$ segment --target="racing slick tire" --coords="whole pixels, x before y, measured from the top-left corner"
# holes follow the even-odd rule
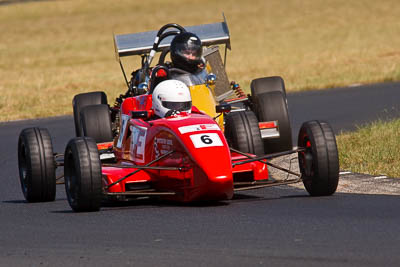
[[[263,139],[265,152],[266,154],[292,150],[293,147],[291,127],[289,118],[285,86],[284,81],[280,76],[274,76],[272,77],[266,77],[255,79],[251,82],[251,97],[253,104],[253,110],[260,122],[271,121],[278,121],[278,127],[280,135],[278,138]]]
[[[82,130],[80,115],[81,111],[85,106],[99,104],[107,104],[107,97],[105,93],[100,91],[96,92],[82,93],[81,94],[75,95],[72,102],[73,106],[74,120],[76,136],[79,137],[79,136],[83,136],[83,128]]]
[[[83,136],[91,137],[97,142],[95,143],[109,142],[113,140],[113,137],[111,121],[111,116],[108,105],[102,104],[94,105],[87,106],[83,108],[80,115],[83,134]]]
[[[292,150],[293,146],[292,139],[292,132],[287,108],[286,99],[282,93],[275,91],[276,92],[264,93],[252,98],[255,105],[255,109],[254,107],[255,114],[258,114],[258,118],[260,122],[277,121],[278,123],[279,137],[265,138],[263,140],[265,153],[267,154],[285,151]]]
[[[50,135],[47,129],[43,128],[25,128],[20,134],[18,144],[18,163],[21,186],[25,199],[29,202],[46,202],[55,200],[56,190],[56,176],[55,169],[56,169],[53,152],[53,148]]]
[[[339,178],[339,163],[337,147],[334,132],[328,123],[320,121],[309,121],[302,124],[298,138],[298,147],[306,150],[298,152],[299,167],[301,172],[304,185],[306,189],[311,196],[323,196],[332,195],[337,189]]]
[[[96,143],[91,137],[77,137],[70,140],[66,148],[64,156],[64,168],[65,186],[68,203],[75,212],[93,211],[97,211],[100,209],[102,198],[102,176],[100,159]]]
[[[251,94],[252,96],[256,96],[260,95],[264,93],[277,92],[281,92],[285,97],[286,99],[286,93],[284,81],[280,76],[275,76],[271,77],[267,77],[259,78],[252,80],[250,87],[251,87]]]
[[[226,115],[225,122],[225,135],[227,139],[229,146],[242,152],[247,153],[253,154],[259,156],[264,154],[264,149],[260,131],[259,129],[257,117],[255,115],[252,111],[241,111],[237,112],[232,112]]]

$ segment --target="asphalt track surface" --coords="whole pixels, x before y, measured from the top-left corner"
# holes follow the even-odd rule
[[[304,190],[287,186],[250,191],[236,195],[234,200],[214,204],[180,205],[158,201],[140,200],[130,203],[102,207],[99,213],[73,213],[67,203],[63,185],[58,186],[56,202],[30,204],[25,202],[19,185],[17,165],[17,141],[19,132],[26,127],[36,126],[47,127],[52,135],[55,150],[61,153],[74,133],[72,117],[60,117],[46,119],[0,123],[1,178],[0,195],[0,266],[194,266],[398,266],[400,261],[398,250],[400,242],[400,197],[395,195],[373,194],[338,193],[330,197],[309,197]],[[353,125],[379,118],[400,117],[400,84],[383,84],[353,88],[288,95],[294,131],[298,129],[304,120],[323,119],[331,123],[336,131],[355,129]]]
[[[337,88],[333,89],[312,91],[288,94],[288,104],[294,134],[296,137],[302,122],[313,119],[324,120],[329,122],[337,134],[343,131],[351,131],[369,122],[377,120],[387,120],[400,117],[400,83],[386,83],[384,84],[377,84],[360,86],[356,86],[348,88]]]

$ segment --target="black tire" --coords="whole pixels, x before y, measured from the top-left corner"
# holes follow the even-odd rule
[[[265,153],[269,154],[283,151],[292,150],[293,146],[292,137],[292,132],[287,108],[286,99],[282,93],[277,91],[275,92],[263,93],[263,94],[252,97],[254,105],[254,110],[255,114],[258,114],[258,118],[260,122],[274,121],[278,121],[278,127],[280,136],[275,138],[264,138],[263,140]]]
[[[100,209],[102,197],[102,182],[101,163],[96,143],[92,138],[86,137],[78,137],[69,141],[65,151],[64,160],[64,166],[65,186],[68,202],[72,209],[77,212],[90,211],[97,211]]]
[[[298,148],[305,148],[305,152],[298,152],[299,165],[304,185],[306,189],[311,196],[324,196],[331,195],[336,191],[339,179],[339,160],[335,136],[332,129],[328,123],[316,121],[304,122],[300,130],[298,138]]]
[[[54,201],[56,193],[56,176],[55,171],[56,167],[53,152],[53,148],[50,135],[46,128],[25,128],[20,134],[18,144],[18,161],[21,186],[25,199],[29,202],[41,202]]]
[[[258,121],[255,115],[252,111],[241,111],[239,112],[233,112],[226,115],[225,120],[225,130],[224,132],[227,139],[229,145],[233,148],[246,153],[254,154],[258,156],[263,155],[264,151],[263,144],[258,124]]]
[[[109,142],[113,140],[113,137],[111,121],[111,116],[110,111],[108,105],[99,104],[97,105],[92,105],[84,107],[81,112],[80,116],[81,120],[81,124],[83,132],[83,136],[91,137],[97,142],[95,143]]]
[[[284,81],[280,76],[274,76],[272,77],[265,77],[252,80],[251,85],[251,92],[252,96],[256,96],[260,95],[264,93],[276,92],[280,92],[283,93],[283,94],[286,99],[286,93]]]
[[[83,131],[82,129],[80,115],[81,111],[85,106],[99,104],[107,104],[107,97],[105,93],[100,91],[98,92],[92,92],[75,95],[72,102],[73,106],[74,119],[76,136],[79,137],[79,136],[83,136]]]

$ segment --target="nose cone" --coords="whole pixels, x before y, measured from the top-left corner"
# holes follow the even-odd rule
[[[210,199],[220,200],[229,199],[233,198],[233,185],[232,170],[228,166],[224,166],[221,164],[217,164],[216,169],[210,168],[203,170],[208,180],[205,183],[206,191],[205,195]],[[230,163],[229,166],[230,167]]]
[[[219,172],[218,175],[213,175],[209,172],[205,172],[202,168],[196,167],[193,171],[193,184],[187,188],[185,196],[185,201],[190,202],[190,201],[209,200],[230,200],[233,196],[233,183],[232,174],[226,175],[221,175]]]
[[[196,166],[194,168],[194,175],[193,182],[199,197],[204,199],[215,200],[231,199],[233,196],[233,188],[232,167],[230,153],[227,146],[221,145],[222,146],[204,147],[198,148],[191,151],[191,155]]]

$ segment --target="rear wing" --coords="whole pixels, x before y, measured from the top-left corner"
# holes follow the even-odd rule
[[[153,46],[154,40],[157,34],[157,31],[149,31],[147,32],[143,32],[130,34],[114,35],[114,40],[116,57],[118,61],[120,57],[135,55],[141,55],[149,53]],[[201,39],[203,46],[207,46],[221,44],[225,44],[227,48],[231,49],[230,44],[230,39],[229,30],[226,22],[224,18],[224,22],[184,27],[188,31],[194,33]],[[169,47],[174,36],[169,36],[160,43],[159,48],[161,49]]]

